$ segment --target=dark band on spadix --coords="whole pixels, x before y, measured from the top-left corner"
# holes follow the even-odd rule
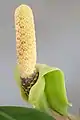
[[[27,79],[19,77],[21,78],[21,86],[24,91],[24,92],[28,97],[29,93],[29,92],[31,88],[37,81],[39,76],[39,72],[37,72],[35,71],[31,76],[26,78]]]

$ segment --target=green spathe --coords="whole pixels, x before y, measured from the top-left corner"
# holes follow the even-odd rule
[[[68,101],[66,93],[65,82],[63,70],[62,72],[60,69],[53,67],[49,67],[48,65],[42,64],[36,64],[36,68],[38,69],[39,73],[39,77],[36,83],[32,87],[29,94],[28,98],[27,98],[22,90],[21,85],[19,71],[17,67],[16,68],[15,74],[15,78],[19,87],[21,92],[21,97],[22,95],[23,99],[32,104],[35,108],[48,113],[51,114],[51,110],[54,110],[59,113],[63,115],[67,115],[68,114],[67,110],[70,105],[71,107],[71,105]]]

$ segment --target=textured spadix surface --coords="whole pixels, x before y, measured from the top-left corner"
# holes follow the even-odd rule
[[[35,34],[34,21],[33,14],[31,8],[26,5],[23,4],[16,8],[15,13],[15,21],[16,37],[16,43],[17,59],[18,65],[21,77],[24,78],[28,77],[30,75],[34,72],[36,63],[36,49]]]

